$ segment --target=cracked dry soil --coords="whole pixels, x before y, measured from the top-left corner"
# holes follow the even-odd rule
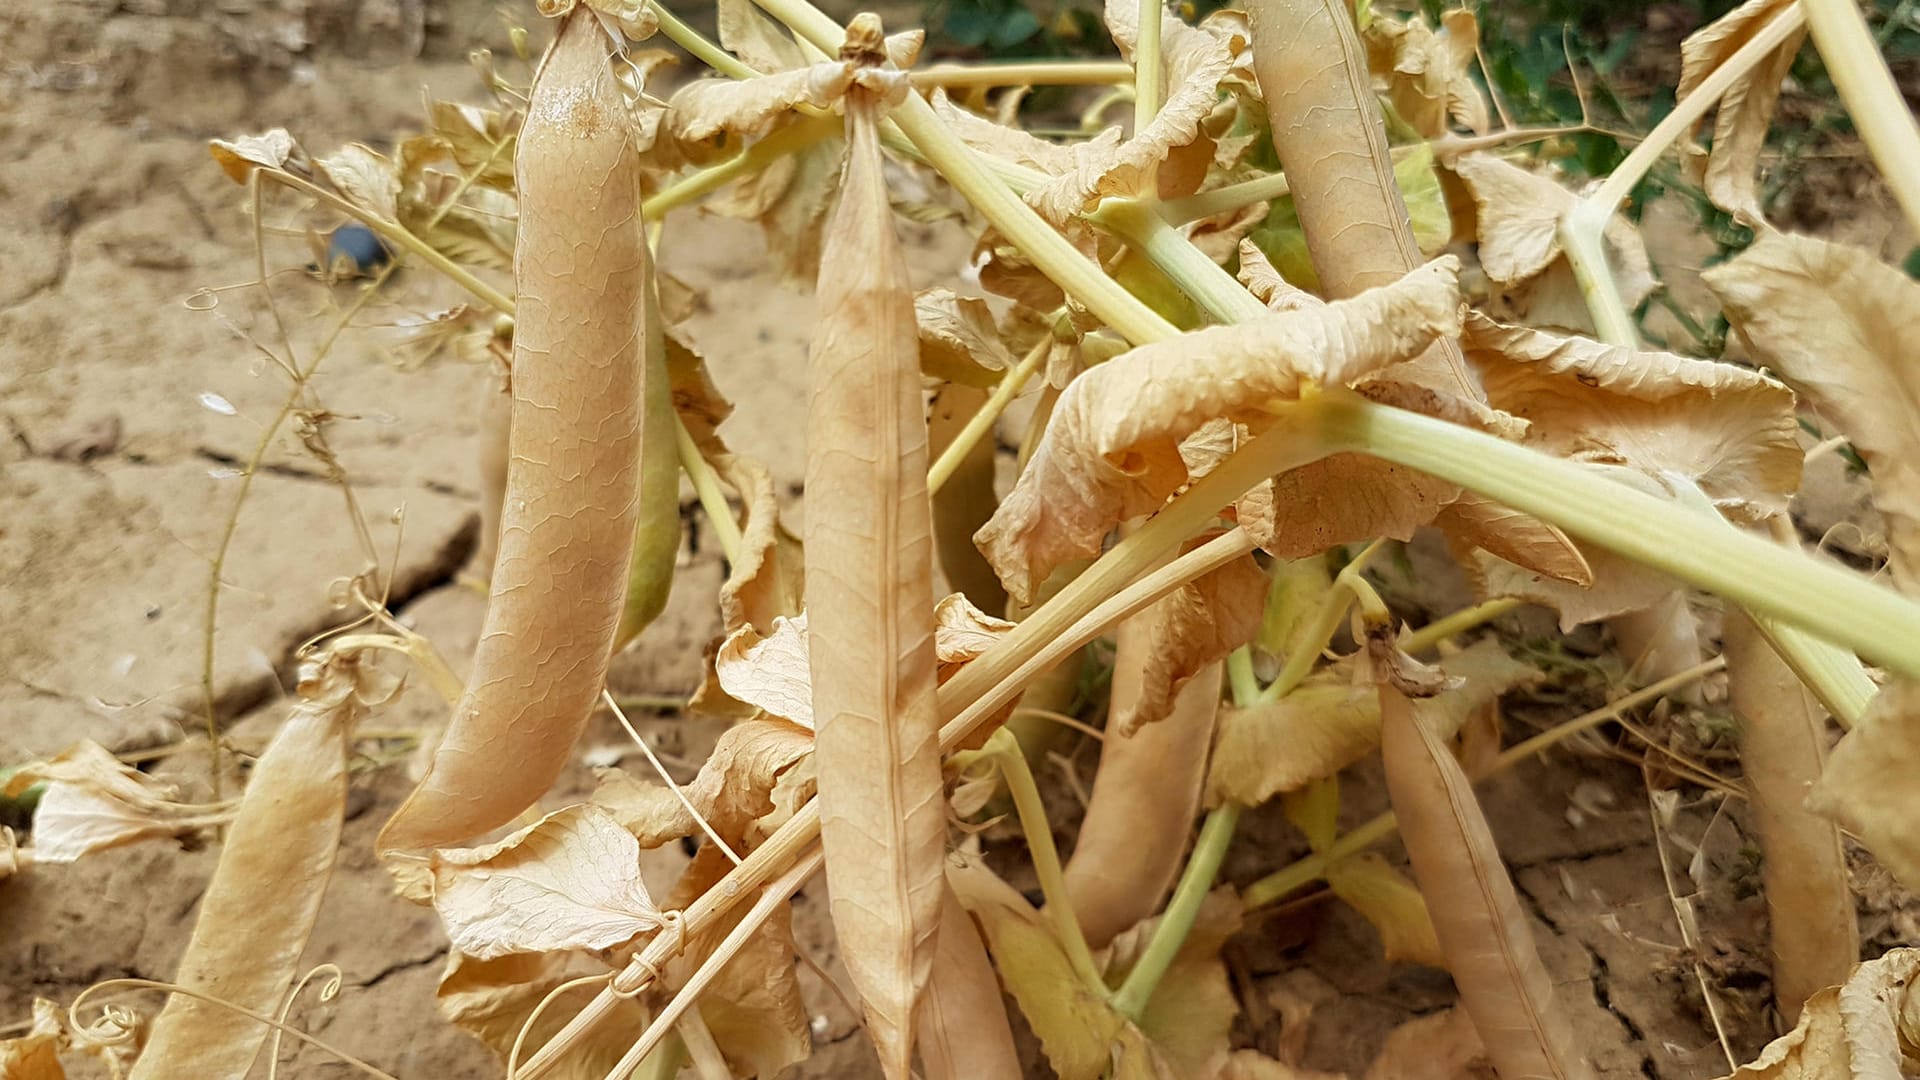
[[[178,745],[151,767],[204,793],[202,651],[209,565],[262,426],[285,402],[286,384],[248,342],[273,326],[255,291],[218,289],[252,278],[252,240],[243,195],[208,159],[206,139],[286,125],[312,148],[383,139],[414,126],[422,84],[438,97],[477,98],[466,50],[502,38],[487,0],[51,0],[0,11],[9,56],[0,63],[0,711],[0,762],[53,753],[83,736],[119,752]],[[1482,793],[1554,974],[1601,1076],[1693,1080],[1726,1072],[1658,867],[1639,771],[1606,758],[1559,753],[1488,784]],[[338,344],[313,385],[336,419],[327,433],[368,521],[395,608],[461,669],[472,648],[483,600],[458,578],[475,545],[479,370],[452,359],[402,365],[381,325],[462,301],[448,283],[403,272]],[[291,433],[270,441],[226,557],[212,684],[213,712],[242,756],[263,747],[279,721],[295,649],[342,618],[329,589],[365,566],[338,489]],[[397,900],[371,853],[373,834],[409,786],[402,764],[367,762],[355,773],[343,849],[306,959],[340,965],[348,989],[334,1002],[300,1004],[295,1019],[403,1078],[499,1076],[494,1056],[437,1016],[432,999],[447,945],[433,913]],[[36,995],[66,1001],[100,978],[169,976],[185,945],[216,851],[145,843],[0,883],[0,1024],[25,1018]],[[1362,1073],[1388,1030],[1453,1000],[1443,972],[1385,961],[1372,928],[1344,906],[1310,901],[1252,921],[1228,950],[1246,1015],[1235,1038],[1315,1068]],[[810,300],[755,268],[762,248],[754,230],[718,218],[668,230],[662,265],[714,298],[689,327],[739,411],[728,438],[772,467],[781,490],[798,491],[801,433],[786,420],[801,395]],[[697,684],[722,569],[695,513],[669,612],[614,669],[615,692],[683,695]],[[1700,898],[1710,977],[1736,1053],[1746,1059],[1768,1038],[1764,903],[1715,876]],[[817,1051],[797,1077],[877,1076],[874,1060],[843,1003],[803,965]],[[1226,873],[1244,884],[1305,852],[1276,805],[1249,816]],[[273,278],[298,353],[306,357],[349,295],[288,272]],[[643,720],[686,780],[720,730],[713,720]],[[953,272],[969,245],[953,227],[912,231],[922,285]],[[801,948],[831,965],[831,933],[817,885],[799,898],[794,925]],[[445,707],[417,685],[373,721],[396,730],[441,719]],[[1866,926],[1869,949],[1913,934],[1913,916],[1883,903]],[[1377,771],[1348,781],[1350,825],[1385,805]],[[349,1071],[311,1049],[288,1047],[283,1076],[347,1076]],[[619,760],[626,738],[604,717],[589,728],[583,758]],[[1746,834],[1734,807],[1715,842],[1730,867]],[[672,845],[647,866],[662,892],[686,857]],[[1072,836],[1078,808],[1062,787],[1050,794],[1062,834]],[[272,266],[304,262],[298,241],[272,240]],[[558,806],[591,787],[583,766],[551,797]]]

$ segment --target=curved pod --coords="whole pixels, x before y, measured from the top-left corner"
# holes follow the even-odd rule
[[[381,850],[446,845],[505,824],[537,800],[563,768],[602,687],[621,610],[636,521],[647,250],[640,217],[638,157],[630,143],[624,102],[609,63],[613,43],[584,4],[566,19],[537,74],[515,161],[520,211],[514,270],[517,300],[509,467],[489,602],[468,685],[427,774],[380,835]]]

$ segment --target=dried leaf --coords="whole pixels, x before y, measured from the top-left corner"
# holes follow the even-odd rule
[[[1425,895],[1438,940],[1466,1009],[1502,1077],[1586,1078],[1592,1072],[1557,1001],[1552,978],[1540,960],[1524,913],[1466,776],[1437,733],[1425,726],[1406,697],[1384,682],[1379,686],[1384,758],[1389,789],[1416,876]]]
[[[1190,28],[1170,14],[1163,14],[1162,48],[1167,89],[1161,107],[1144,129],[1121,141],[1112,135],[1073,145],[1071,168],[1026,194],[1027,201],[1047,219],[1061,226],[1097,205],[1102,197],[1148,194],[1147,177],[1176,150],[1202,137],[1201,124],[1217,105],[1220,83],[1234,70],[1242,42],[1212,28]],[[1128,5],[1123,0],[1108,4],[1110,24],[1117,9]]]
[[[246,184],[255,168],[305,170],[309,164],[306,153],[284,128],[275,128],[258,135],[244,136],[234,140],[211,139],[208,146],[214,159],[233,181]]]
[[[1446,135],[1449,119],[1477,134],[1484,134],[1490,126],[1489,104],[1470,74],[1479,48],[1479,30],[1474,12],[1458,8],[1442,15],[1442,28],[1437,32],[1416,14],[1403,21],[1376,14],[1361,31],[1372,72],[1387,83],[1388,96],[1400,118],[1422,136],[1431,140]]]
[[[738,552],[718,593],[723,625],[729,633],[745,628],[760,628],[769,634],[778,618],[799,613],[804,585],[804,566],[800,542],[781,522],[771,473],[761,463],[739,455],[719,454],[713,461],[717,472],[740,496],[745,510]]]
[[[1138,617],[1144,622],[1144,667],[1139,695],[1127,702],[1128,707],[1112,718],[1112,729],[1122,737],[1130,736],[1142,725],[1160,721],[1172,710],[1174,697],[1184,685],[1206,667],[1225,658],[1228,653],[1251,640],[1258,632],[1268,584],[1266,575],[1249,554],[1188,583],[1159,600]]]
[[[1016,362],[1002,341],[991,312],[985,301],[975,297],[962,297],[942,286],[917,293],[914,300],[922,369],[930,377],[967,386],[992,388]]]
[[[860,83],[845,98],[848,150],[839,203],[826,235],[817,291],[821,315],[809,354],[806,548],[809,556],[807,602],[822,840],[833,919],[842,955],[887,1076],[904,1080],[911,1069],[914,1013],[931,968],[942,899],[945,811],[939,749],[933,614],[931,512],[926,487],[927,439],[912,298],[905,259],[892,226],[877,134],[885,91]],[[841,53],[850,65],[878,63],[881,44],[876,17],[856,18]],[[862,79],[880,72],[862,67]]]
[[[1744,612],[1729,612],[1722,627],[1730,703],[1740,719],[1739,752],[1764,859],[1761,865],[1768,909],[1775,1002],[1784,1017],[1795,1019],[1803,1003],[1818,990],[1842,982],[1859,950],[1857,919],[1840,834],[1833,824],[1804,808],[1808,789],[1818,781],[1826,755],[1826,714]]]
[[[720,687],[731,697],[810,730],[815,728],[809,659],[810,634],[806,612],[795,617],[774,617],[772,633],[765,635],[746,625],[728,635],[715,657],[714,668]],[[934,647],[938,676],[942,681],[967,662],[978,656],[1018,625],[983,613],[958,593],[944,598],[934,607],[935,632]]]
[[[303,668],[298,688],[300,698],[279,733],[256,764],[199,910],[192,937],[173,980],[218,1000],[257,1013],[274,1014],[293,979],[313,926],[338,852],[347,794],[347,763],[351,730],[367,705],[388,699],[398,682],[346,655],[329,654]],[[246,1015],[177,994],[168,1000],[133,1071],[136,1080],[246,1075],[267,1032]]]
[[[1350,660],[1309,677],[1293,692],[1274,702],[1227,710],[1222,714],[1207,784],[1208,806],[1231,800],[1247,806],[1258,806],[1277,794],[1303,788],[1314,780],[1330,777],[1372,752],[1381,739],[1378,697],[1370,687],[1354,682]],[[1481,641],[1440,663],[1445,675],[1463,680],[1460,686],[1413,706],[1437,739],[1451,738],[1470,714],[1512,689],[1539,680],[1539,670],[1509,658],[1497,641]]]
[[[523,953],[482,960],[453,951],[435,994],[440,1012],[448,1021],[476,1036],[505,1061],[536,1006],[568,978],[605,972],[605,966],[568,953]],[[592,1031],[561,1058],[551,1075],[561,1080],[603,1080],[628,1049],[631,1033],[643,1029],[648,1018],[644,1004],[635,998],[616,1003],[604,1026]],[[526,1046],[544,1045],[597,991],[594,985],[583,985],[556,995],[526,1035]]]
[[[1901,681],[1883,688],[1851,731],[1835,747],[1807,799],[1806,808],[1830,818],[1861,840],[1893,875],[1909,888],[1920,888],[1920,789],[1911,783],[1912,770],[1920,763],[1920,689]]]
[[[1575,543],[1557,528],[1468,491],[1441,511],[1434,522],[1451,537],[1541,576],[1580,588],[1589,588],[1595,583],[1591,565]]]
[[[944,89],[936,88],[930,97],[933,109],[961,141],[978,152],[1053,176],[1064,174],[1074,167],[1076,157],[1071,147],[1035,137],[1018,127],[994,122],[952,103]],[[1119,129],[1109,129],[1090,141],[1107,152],[1120,143]]]
[[[1256,1050],[1241,1049],[1231,1052],[1216,1080],[1346,1080],[1346,1074],[1325,1072],[1292,1065],[1269,1057]]]
[[[517,112],[504,112],[456,102],[429,101],[428,113],[433,132],[446,142],[448,151],[465,175],[472,176],[474,184],[512,191],[515,144],[521,119]]]
[[[955,593],[942,598],[935,606],[935,650],[941,682],[950,677],[958,668],[990,650],[1005,636],[1017,628],[1017,623],[989,615],[972,604],[963,594]]]
[[[592,804],[578,804],[553,813],[493,844],[469,849],[440,849],[430,855],[435,885],[434,903],[455,949],[483,961],[511,953],[609,948],[660,926],[663,922],[640,877],[639,843],[608,810]]]
[[[1797,32],[1729,86],[1717,104],[1711,152],[1703,154],[1695,148],[1690,164],[1696,164],[1696,178],[1712,203],[1749,228],[1761,228],[1764,219],[1756,186],[1758,162],[1780,90],[1805,37],[1805,29]],[[1682,102],[1708,77],[1775,18],[1791,17],[1792,0],[1750,0],[1689,35],[1681,44],[1682,71],[1675,99]]]
[[[174,801],[175,789],[123,763],[98,744],[83,739],[51,760],[22,765],[9,776],[2,794],[15,797],[37,783],[47,784],[35,808],[32,832],[34,860],[41,863],[69,863],[88,853],[146,839],[182,834],[226,820],[227,814]]]
[[[1591,585],[1577,585],[1516,565],[1486,551],[1471,552],[1464,566],[1482,598],[1515,597],[1556,610],[1563,632],[1583,624],[1653,607],[1680,586],[1675,579],[1599,548],[1581,549],[1592,578]],[[1658,485],[1641,477],[1647,491],[1666,494]],[[1612,475],[1637,477],[1641,475],[1617,469]]]
[[[649,259],[638,202],[639,169],[629,141],[623,100],[609,68],[611,41],[591,12],[574,11],[537,74],[516,160],[522,218],[515,258],[519,308],[515,329],[510,464],[497,561],[472,676],[428,773],[379,835],[379,849],[424,848],[456,842],[506,823],[537,800],[570,761],[573,747],[601,691],[622,608],[636,528],[642,364]]]
[[[401,185],[393,161],[358,142],[344,146],[327,156],[313,161],[315,171],[326,178],[348,201],[383,218],[391,220],[398,216],[396,204]]]
[[[750,0],[718,0],[716,7],[718,32],[721,44],[750,66],[764,74],[800,67],[805,63],[805,54],[784,29],[760,14]]]
[[[715,672],[721,687],[732,697],[811,730],[815,728],[808,658],[807,615],[774,618],[772,633],[764,637],[751,626],[744,626],[729,635],[715,658]]]
[[[1525,310],[1530,323],[1580,329],[1590,325],[1576,286],[1571,293],[1580,311],[1572,316],[1541,317],[1550,308],[1527,294],[1553,289],[1565,295],[1573,277],[1559,242],[1559,226],[1564,217],[1574,206],[1577,196],[1550,177],[1528,171],[1492,154],[1478,152],[1463,155],[1451,162],[1451,168],[1469,188],[1478,211],[1479,257],[1483,269],[1495,283],[1521,294],[1514,302]],[[1623,218],[1614,217],[1604,229],[1603,238],[1611,271],[1627,308],[1636,307],[1655,287],[1650,260],[1637,230]]]
[[[1489,403],[1531,423],[1525,441],[1560,456],[1609,465],[1625,465],[1655,478],[1682,477],[1695,483],[1727,517],[1750,522],[1784,512],[1788,498],[1799,486],[1802,457],[1791,391],[1766,376],[1731,364],[1690,359],[1663,352],[1644,351],[1501,324],[1475,313],[1466,318],[1462,342],[1468,358],[1481,372]]]
[[[63,1011],[55,1002],[36,997],[33,1002],[33,1017],[31,1026],[25,1034],[0,1041],[0,1078],[7,1080],[65,1080],[66,1074],[57,1053],[67,1041]]]
[[[759,926],[700,996],[699,1011],[734,1075],[773,1078],[808,1055],[811,1049],[808,1013],[796,974],[791,905],[784,905]],[[725,926],[702,938],[713,944],[737,923],[723,919]],[[712,945],[696,942],[691,951],[697,957],[709,953]]]
[[[655,848],[680,837],[696,835],[699,827],[692,814],[696,810],[731,846],[742,847],[754,822],[774,811],[773,792],[783,777],[814,749],[812,731],[779,719],[745,721],[724,731],[694,780],[681,789],[693,811],[663,785],[643,782],[616,768],[595,771],[600,783],[590,802],[608,810],[619,824],[635,836],[642,848]]]
[[[1494,1075],[1486,1060],[1486,1053],[1467,1013],[1459,1006],[1407,1020],[1389,1033],[1364,1076],[1364,1080],[1493,1080]]]
[[[1899,947],[1872,961],[1858,964],[1844,984],[1822,990],[1810,999],[1794,1030],[1768,1044],[1754,1061],[1738,1069],[1726,1080],[1896,1080],[1920,1070],[1920,1004],[1912,995],[1912,984],[1920,969],[1920,950]]]
[[[664,122],[675,139],[683,143],[700,143],[724,132],[753,137],[764,136],[778,119],[801,105],[824,109],[845,95],[853,81],[854,69],[845,62],[829,61],[743,80],[718,77],[696,80],[679,89],[670,100]]]
[[[1844,432],[1871,468],[1875,502],[1886,520],[1895,583],[1911,592],[1920,588],[1920,432],[1912,420],[1920,406],[1920,379],[1907,351],[1920,324],[1920,286],[1863,250],[1800,236],[1768,233],[1735,259],[1703,275],[1754,358],[1786,379]]]
[[[975,538],[1018,603],[1030,600],[1034,585],[1061,561],[1097,555],[1105,534],[1121,520],[1157,509],[1189,476],[1178,450],[1182,438],[1220,416],[1255,427],[1271,415],[1263,410],[1271,401],[1296,397],[1306,385],[1343,386],[1372,371],[1416,355],[1457,326],[1456,263],[1448,256],[1415,271],[1400,281],[1349,300],[1273,314],[1238,325],[1211,327],[1127,352],[1077,378],[1062,395],[1042,442],[996,515]]]
[[[1380,855],[1369,852],[1336,861],[1327,868],[1326,881],[1334,894],[1361,913],[1378,931],[1387,960],[1446,967],[1425,901],[1418,888]]]

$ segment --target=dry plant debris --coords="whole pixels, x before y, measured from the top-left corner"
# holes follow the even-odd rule
[[[342,848],[349,775],[407,675],[433,686],[451,712],[421,748],[422,774],[374,846],[400,897],[433,909],[449,941],[439,1009],[499,1053],[513,1077],[772,1077],[807,1059],[825,1022],[797,967],[847,1004],[886,1077],[1304,1078],[1309,1008],[1284,993],[1256,1009],[1240,945],[1323,889],[1370,925],[1387,962],[1446,969],[1459,1003],[1381,1031],[1365,1076],[1587,1077],[1613,1048],[1575,1024],[1582,988],[1552,971],[1474,783],[1619,719],[1648,776],[1739,794],[1757,823],[1776,1013],[1798,1023],[1735,1076],[1889,1078],[1920,1068],[1911,948],[1862,962],[1843,830],[1905,887],[1920,887],[1919,402],[1908,357],[1920,287],[1869,252],[1772,228],[1754,182],[1779,89],[1809,26],[1830,68],[1884,72],[1845,2],[1753,0],[1688,38],[1676,114],[1590,192],[1553,173],[1475,76],[1483,28],[1466,9],[1429,21],[1327,0],[1261,0],[1190,23],[1155,0],[1104,5],[1124,81],[1071,137],[1022,127],[1024,89],[1112,75],[1080,61],[923,69],[919,31],[888,35],[870,13],[842,27],[803,0],[719,0],[715,43],[649,0],[540,0],[555,32],[524,83],[481,55],[491,105],[429,101],[426,130],[383,154],[358,143],[315,154],[284,129],[212,141],[213,162],[262,209],[293,192],[309,216],[358,221],[393,259],[357,291],[342,327],[399,267],[439,274],[471,296],[416,326],[414,353],[466,355],[481,374],[487,612],[466,678],[386,610],[376,561],[335,590],[358,615],[305,647],[292,706],[235,800],[196,801],[89,741],[3,774],[0,797],[34,807],[27,845],[0,833],[0,887],[122,845],[196,835],[220,854],[174,980],[100,983],[171,993],[150,1019],[115,998],[95,1018],[43,1001],[0,1045],[0,1076],[46,1080],[86,1053],[117,1078],[247,1076],[269,1034],[309,1042],[371,1076],[388,1075],[288,1019],[303,985],[337,970],[299,968]],[[700,228],[691,205],[759,222],[774,272],[812,285],[802,529],[769,469],[722,438],[733,411],[686,328],[695,309],[744,301],[700,294],[654,265],[660,231]],[[1704,279],[1758,369],[1641,346],[1631,311],[1662,284],[1618,200],[1677,141],[1711,200],[1759,235]],[[679,569],[682,476],[727,564],[694,712],[727,722],[689,780],[678,780],[607,687],[613,657],[649,647]],[[1802,483],[1801,406],[1842,432],[1871,472],[1891,585],[1776,541]],[[1507,746],[1502,697],[1577,684],[1570,635],[1605,618],[1673,645],[1634,695]],[[1413,630],[1385,555],[1431,526],[1476,603]],[[1649,730],[1628,713],[1665,695],[1714,702],[1730,694],[1743,780],[1715,775],[1730,756]],[[958,221],[973,234],[974,265],[916,293],[897,219]],[[635,738],[652,772],[604,765],[585,799],[554,803],[603,704]],[[359,513],[310,376],[287,347],[283,417]],[[1276,799],[1305,856],[1225,883],[1251,813]],[[1840,90],[1904,200],[1920,132],[1866,119],[1878,89],[1844,76]],[[796,938],[794,895],[823,871],[842,986]],[[1512,628],[1456,642],[1526,602],[1552,609],[1566,638],[1524,641]],[[1085,806],[1065,860],[1040,767],[1052,763]],[[1725,657],[1702,663],[1691,589],[1725,603]],[[660,98],[658,33],[714,70]],[[1672,894],[1691,966],[1717,1024],[1693,898]],[[1364,783],[1383,774],[1387,812],[1349,828]],[[1689,875],[1704,890],[1713,862],[1702,840]],[[1024,1059],[1008,1000],[1045,1061]],[[1132,124],[1101,127],[1105,108],[1128,101]],[[1652,793],[1672,833],[1680,795]],[[1710,152],[1690,139],[1717,103]],[[1373,846],[1398,831],[1409,866]],[[1829,753],[1828,713],[1850,729]]]

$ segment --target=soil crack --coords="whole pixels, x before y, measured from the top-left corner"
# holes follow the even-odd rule
[[[447,955],[449,946],[441,946],[426,956],[399,961],[382,969],[367,979],[350,984],[359,989],[367,989],[375,986],[392,976],[437,962]]]

